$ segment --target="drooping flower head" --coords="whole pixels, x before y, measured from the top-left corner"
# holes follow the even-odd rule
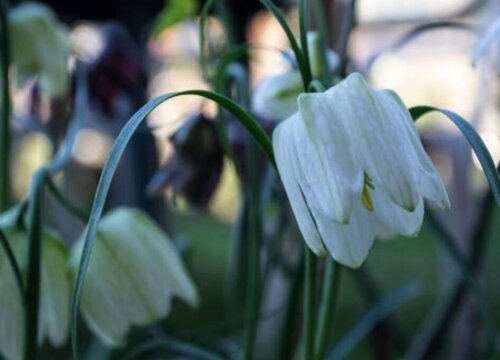
[[[192,306],[196,306],[199,301],[197,289],[188,274],[174,246],[166,234],[142,211],[126,208],[119,208],[104,216],[99,225],[99,229],[83,289],[81,310],[90,329],[102,342],[110,346],[122,345],[130,328],[135,325],[146,325],[162,319],[170,313],[172,298],[177,296]],[[70,262],[71,274],[76,274],[84,243],[83,236],[73,247]]]
[[[67,274],[66,268],[68,257],[68,251],[60,237],[56,232],[46,228],[42,230],[41,243],[42,247],[41,258],[41,282],[38,339],[40,345],[47,339],[52,346],[61,346],[65,344],[68,335],[70,306],[70,284]],[[0,352],[6,359],[21,359],[24,341],[24,317],[23,300],[17,286],[15,276],[3,248],[0,252]],[[20,229],[15,223],[13,214],[17,212],[17,208],[0,215],[0,226],[12,250],[24,281],[26,277],[28,264],[28,234],[24,229]]]
[[[278,126],[273,135],[273,143],[278,169],[303,236],[311,249],[319,255],[328,251],[335,260],[350,267],[359,267],[366,257],[375,237],[386,237],[395,233],[410,236],[418,232],[423,220],[424,198],[432,201],[442,208],[449,208],[449,202],[445,189],[434,166],[424,150],[409,113],[397,95],[389,90],[376,90],[370,87],[360,74],[353,74],[324,93],[301,94],[298,98],[298,111]]]
[[[9,12],[9,19],[12,53],[12,60],[17,70],[18,81],[22,83],[32,76],[36,76],[42,90],[52,97],[64,95],[68,88],[69,82],[67,67],[67,61],[70,49],[70,45],[68,35],[64,27],[57,20],[50,8],[44,5],[35,3],[27,3],[14,8]]]
[[[253,112],[260,117],[271,120],[283,120],[290,116],[297,111],[297,96],[304,91],[303,84],[301,75],[299,70],[296,68],[291,71],[281,74],[270,76],[263,79],[256,89],[252,97],[252,102],[251,107]],[[309,56],[311,63],[311,69],[313,78],[318,79],[325,75],[325,71],[333,71],[338,67],[340,60],[337,54],[331,50],[327,50],[324,54],[319,50],[323,48],[319,45],[320,38],[318,33],[314,32],[308,32],[308,40]],[[293,53],[289,56],[295,61]]]

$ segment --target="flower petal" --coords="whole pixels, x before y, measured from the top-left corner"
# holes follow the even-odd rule
[[[404,116],[404,125],[408,136],[409,142],[412,146],[414,161],[411,162],[416,164],[419,186],[422,194],[425,198],[434,202],[442,209],[450,209],[450,203],[445,186],[442,181],[439,174],[436,169],[431,160],[425,151],[418,135],[418,133],[414,123],[409,113],[408,116]],[[385,92],[403,107],[404,105],[399,97],[393,92],[388,90]]]
[[[363,170],[353,157],[349,143],[350,138],[341,119],[342,115],[335,107],[331,99],[323,94],[301,94],[298,100],[300,117],[303,121],[296,124],[295,134],[297,150],[301,168],[301,173],[308,183],[316,201],[312,203],[324,216],[341,223],[348,223],[354,204],[361,195],[363,184]]]
[[[424,212],[423,200],[420,201],[413,212],[408,211],[391,201],[391,200],[387,195],[380,191],[375,190],[371,193],[374,203],[374,216],[386,226],[381,226],[377,232],[377,236],[384,238],[392,237],[397,234],[400,234],[406,236],[415,236],[418,232],[422,224]],[[381,230],[385,228],[385,232]]]
[[[70,318],[70,302],[71,286],[67,276],[66,269],[68,258],[68,251],[63,243],[56,234],[45,230],[43,234],[42,274],[41,283],[42,288],[40,302],[40,330],[39,335],[41,341],[46,335],[53,346],[60,346],[65,343],[67,338]]]
[[[374,240],[375,234],[374,219],[371,213],[369,213],[359,201],[355,206],[354,210],[351,216],[349,224],[343,224],[326,218],[320,214],[313,211],[313,215],[325,245],[329,253],[335,260],[344,265],[352,268],[356,268],[360,266],[366,258]]]
[[[129,328],[133,325],[144,325],[161,319],[170,313],[172,295],[178,295],[192,304],[199,302],[196,289],[189,278],[169,239],[153,222],[140,212],[128,209],[117,209],[104,217],[100,224],[82,296],[82,311],[89,327],[106,345],[115,346],[122,344]],[[74,273],[82,250],[83,238],[74,247],[71,265]]]
[[[365,146],[360,146],[360,156],[366,161],[365,166],[369,169],[368,173],[374,180],[375,187],[379,187],[397,204],[409,211],[414,211],[421,197],[419,190],[411,151],[408,151],[409,141],[404,124],[407,118],[411,118],[406,108],[399,102],[394,101],[392,95],[388,95],[386,91],[374,90],[369,87],[360,75],[353,79],[358,83],[359,94],[363,94],[364,102],[371,103],[371,107],[365,108],[365,114],[358,113],[357,120],[366,122],[358,126],[362,129]]]
[[[294,121],[299,121],[298,114],[293,117],[288,119],[277,126],[273,133],[273,146],[278,170],[300,230],[306,242],[313,252],[320,256],[326,252],[313,219],[311,215],[311,211],[306,204],[304,197],[310,195],[305,193],[303,194],[300,188],[297,176],[298,168],[293,131]]]
[[[35,75],[39,78],[40,87],[51,97],[63,96],[69,87],[69,77],[67,69],[67,61],[70,50],[70,44],[66,29],[57,20],[51,9],[45,5],[34,3],[18,5],[9,12],[9,22],[12,39],[12,54],[13,62],[17,67],[19,79],[23,80]]]
[[[24,335],[23,311],[22,302],[16,282],[14,274],[2,248],[0,252],[0,345],[0,354],[8,359],[22,359],[22,350]],[[16,258],[22,261],[24,255],[26,255],[26,239],[21,236],[19,232],[8,234],[8,239]]]

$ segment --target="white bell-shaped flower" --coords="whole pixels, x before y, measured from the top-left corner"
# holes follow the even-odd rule
[[[41,88],[48,96],[53,97],[64,95],[69,85],[69,77],[67,69],[67,62],[70,49],[69,37],[64,26],[58,22],[55,16],[49,7],[36,3],[26,3],[13,8],[9,13],[9,19],[12,53],[12,60],[17,70],[18,79],[20,83],[33,76],[37,77]]]
[[[66,268],[68,257],[68,250],[56,232],[44,229],[42,233],[41,282],[38,339],[39,345],[46,339],[54,346],[61,346],[65,344],[68,334],[70,307],[70,298],[71,290]],[[8,360],[22,359],[24,339],[24,312],[22,300],[13,271],[2,248],[0,254],[0,353]],[[4,213],[0,218],[0,225],[14,254],[23,278],[26,278],[28,251],[28,241],[27,232],[18,228],[13,224],[9,213]]]
[[[252,112],[261,117],[272,120],[283,120],[287,118],[297,111],[297,96],[304,91],[302,79],[299,70],[295,69],[294,70],[281,74],[271,76],[264,78],[256,88],[253,94],[251,106]],[[315,32],[308,32],[308,46],[311,65],[311,70],[313,78],[318,78],[324,75],[325,67],[328,67],[329,71],[333,71],[340,63],[338,55],[333,50],[328,50],[323,54],[322,48],[319,43],[319,35]],[[290,52],[290,57],[294,59],[294,54]],[[327,59],[321,59],[324,54]],[[326,66],[322,65],[326,61]]]
[[[173,244],[165,233],[144,213],[138,210],[126,208],[119,208],[104,216],[100,223],[82,294],[81,309],[84,317],[91,331],[104,343],[110,346],[122,345],[129,328],[134,325],[148,325],[169,315],[173,296],[177,296],[192,306],[196,306],[199,302],[197,289],[188,274]],[[72,250],[70,266],[73,275],[76,275],[84,243],[83,236],[75,245]]]
[[[417,233],[423,221],[424,198],[432,201],[442,208],[449,208],[449,201],[445,188],[434,166],[424,150],[409,113],[399,97],[393,91],[372,89],[360,74],[353,74],[324,93],[301,94],[298,99],[298,112],[278,125],[273,135],[273,144],[278,169],[300,229],[309,247],[318,255],[328,251],[335,260],[350,267],[359,267],[366,257],[375,237],[384,237],[395,233],[409,236]]]

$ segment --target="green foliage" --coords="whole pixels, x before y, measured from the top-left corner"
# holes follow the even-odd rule
[[[197,13],[198,9],[198,2],[195,0],[166,0],[164,8],[161,11],[156,18],[152,27],[152,36],[156,37],[161,34],[161,32],[174,25],[192,17]]]

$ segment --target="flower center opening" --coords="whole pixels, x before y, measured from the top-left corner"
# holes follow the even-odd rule
[[[372,180],[366,172],[364,174],[364,183],[362,192],[361,196],[361,200],[363,205],[368,211],[372,212],[374,209],[373,201],[370,194],[370,189],[373,190],[374,188],[372,181]]]

